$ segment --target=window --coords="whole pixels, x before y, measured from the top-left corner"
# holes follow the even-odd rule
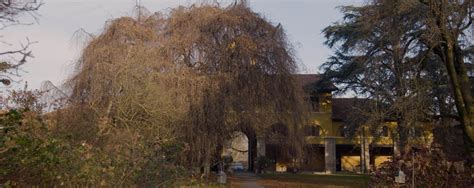
[[[368,129],[370,130],[370,134],[371,134],[377,137],[389,137],[390,135],[390,128],[387,126],[380,126],[382,127],[378,127],[375,129]]]
[[[319,97],[315,96],[311,96],[310,98],[311,110],[314,112],[319,112],[320,110],[319,101]]]
[[[423,129],[422,129],[419,127],[413,127],[415,128],[411,128],[410,131],[410,135],[414,136],[415,137],[422,137],[423,135]]]
[[[305,125],[304,131],[306,136],[321,136],[321,134],[322,128],[320,126],[308,125],[306,127]]]
[[[388,126],[384,126],[382,127],[381,136],[386,137],[390,136],[389,135],[389,130]]]
[[[284,136],[288,136],[288,127],[287,129],[286,125],[279,123],[272,125],[271,128],[271,133],[277,135]]]
[[[348,126],[344,126],[340,127],[340,136],[344,137],[348,137],[349,134],[348,133],[349,129],[348,131]]]

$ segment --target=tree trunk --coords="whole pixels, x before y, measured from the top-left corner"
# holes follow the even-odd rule
[[[399,119],[397,122],[397,132],[398,136],[397,141],[398,153],[394,153],[399,156],[404,155],[408,144],[409,132],[409,128],[404,120]]]
[[[444,54],[446,54],[445,63],[447,69],[451,84],[455,101],[455,104],[462,124],[465,131],[469,138],[468,142],[472,142],[474,139],[474,131],[472,127],[472,122],[473,118],[472,113],[472,97],[471,97],[469,84],[466,86],[466,83],[469,83],[467,76],[467,71],[457,71],[455,62],[463,64],[457,66],[465,69],[465,65],[460,61],[455,61],[456,57],[455,56],[454,47],[451,41],[447,41],[447,37],[443,37],[446,41],[446,46],[444,49]],[[461,56],[456,59],[462,58]],[[463,81],[465,84],[462,84]]]
[[[467,122],[464,127],[464,129],[466,133],[469,138],[467,141],[471,142],[471,145],[474,138],[474,132],[473,128],[474,120],[474,107],[472,99],[471,86],[467,73],[467,69],[460,51],[462,50],[457,46],[456,45],[454,49],[455,61],[458,68],[460,84],[461,86],[461,90],[465,105]]]
[[[467,135],[467,142],[471,144],[474,139],[474,131],[472,127],[473,117],[473,112],[472,96],[470,90],[470,84],[467,75],[467,71],[463,61],[463,56],[460,52],[459,46],[457,46],[459,34],[453,33],[452,29],[448,28],[448,10],[446,6],[450,3],[446,0],[441,1],[443,2],[435,1],[430,1],[431,10],[436,20],[436,26],[440,33],[440,39],[435,53],[444,61],[451,84],[456,106],[461,123]]]

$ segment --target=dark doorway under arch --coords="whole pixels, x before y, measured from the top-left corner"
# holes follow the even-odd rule
[[[243,131],[236,131],[231,139],[226,144],[223,149],[222,156],[232,156],[233,161],[238,163],[242,163],[244,167],[244,170],[252,172],[255,170],[255,167],[257,155],[257,140],[255,135],[253,132]]]

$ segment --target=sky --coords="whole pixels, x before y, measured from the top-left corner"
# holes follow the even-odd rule
[[[136,0],[43,0],[44,4],[39,10],[37,23],[26,14],[22,18],[25,22],[34,24],[9,27],[0,31],[3,40],[12,45],[0,44],[0,50],[15,48],[28,39],[37,42],[30,48],[33,52],[34,58],[29,60],[22,68],[21,77],[16,78],[16,82],[9,89],[16,89],[24,87],[26,81],[29,89],[39,89],[44,81],[50,81],[57,86],[61,86],[68,77],[73,73],[74,65],[78,58],[85,41],[73,33],[83,28],[87,32],[97,35],[104,31],[105,21],[124,16],[134,16]],[[342,16],[337,7],[343,5],[360,5],[363,0],[249,0],[250,7],[275,25],[280,23],[285,30],[289,40],[295,49],[297,61],[302,65],[300,73],[319,73],[319,67],[331,55],[332,50],[324,45],[324,37],[320,32],[327,26],[341,20]],[[196,2],[202,2],[206,0],[140,0],[141,5],[151,12],[166,11],[178,6],[188,6]],[[223,4],[232,0],[219,0]]]

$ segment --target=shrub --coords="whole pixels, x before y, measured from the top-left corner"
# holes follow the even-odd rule
[[[465,168],[464,170],[456,169],[452,162],[447,161],[443,155],[439,150],[431,148],[423,148],[418,150],[411,150],[415,153],[414,157],[409,153],[400,157],[396,157],[389,162],[383,163],[381,168],[378,169],[371,177],[371,184],[376,187],[383,186],[397,186],[395,180],[395,176],[398,172],[400,170],[404,172],[406,176],[406,184],[412,184],[413,167],[415,174],[415,185],[418,187],[469,187],[474,183],[471,177],[471,168]]]

